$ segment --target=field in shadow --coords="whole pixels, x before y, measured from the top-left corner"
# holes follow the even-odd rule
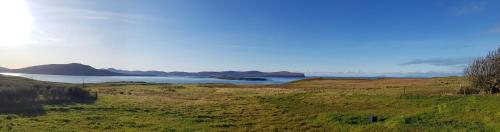
[[[43,82],[27,79],[15,77],[0,76],[0,114],[16,114],[32,116],[45,114],[43,107],[43,105],[49,104],[54,105],[62,104],[83,103],[92,103],[96,100],[96,96],[79,86],[75,85]]]

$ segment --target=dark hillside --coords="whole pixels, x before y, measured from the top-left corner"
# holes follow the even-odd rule
[[[122,76],[127,74],[125,74],[117,73],[106,70],[104,70],[96,69],[90,66],[76,63],[72,63],[70,64],[56,64],[42,65],[23,68],[10,70],[10,72],[20,73],[37,74],[41,74],[62,75],[66,75],[85,76]]]
[[[196,72],[177,72],[179,71],[174,72],[152,71],[134,71],[122,70],[111,68],[107,68],[109,69],[103,69],[109,71],[123,74],[136,75],[162,76],[185,76],[206,77],[227,78],[236,78],[257,77],[304,77],[306,76],[302,73],[296,73],[285,71],[275,72],[271,72],[249,71],[222,71],[218,72],[214,71]]]
[[[8,68],[0,67],[0,72],[8,72],[10,70]]]
[[[71,103],[78,102],[92,102],[97,98],[91,94],[91,93],[77,85],[43,82],[19,77],[15,77],[0,75],[0,114],[4,113],[11,114],[39,114],[43,113],[42,105],[45,104]]]

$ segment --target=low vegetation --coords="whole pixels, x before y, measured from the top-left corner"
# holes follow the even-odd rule
[[[151,84],[127,82],[88,85],[87,90],[99,93],[99,99],[94,103],[62,105],[52,104],[42,105],[47,114],[36,116],[26,116],[15,114],[6,114],[0,115],[0,131],[28,131],[32,130],[49,131],[493,131],[500,130],[500,96],[486,94],[466,95],[460,93],[460,87],[467,87],[470,83],[463,77],[450,77],[449,78],[411,79],[309,79],[282,85],[244,85],[222,84],[192,84],[188,85],[166,84]],[[368,117],[377,117],[377,120],[370,121]]]
[[[96,99],[93,95],[86,90],[80,87],[73,85],[65,84],[61,84],[42,82],[22,78],[14,77],[10,77],[0,76],[0,113],[11,113],[26,114],[30,115],[35,114],[39,114],[43,112],[42,105],[45,104],[50,104],[73,103],[77,102],[79,103],[92,101]]]

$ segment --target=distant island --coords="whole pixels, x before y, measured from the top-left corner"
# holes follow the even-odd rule
[[[297,73],[285,71],[275,72],[246,71],[232,71],[210,72],[182,72],[178,71],[174,72],[154,71],[134,71],[122,70],[113,68],[103,69],[97,69],[87,65],[76,63],[72,63],[68,64],[52,64],[33,66],[24,68],[16,69],[11,69],[0,67],[0,72],[18,73],[37,74],[61,75],[84,76],[169,76],[192,77],[203,77],[216,78],[230,80],[240,80],[263,81],[267,80],[266,77],[286,77],[303,78],[306,76],[302,73]]]
[[[266,78],[252,77],[216,77],[217,79],[232,80],[237,80],[252,81],[266,81],[270,80]]]

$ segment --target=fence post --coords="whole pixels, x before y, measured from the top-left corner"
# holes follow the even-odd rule
[[[403,87],[403,97],[406,93],[406,87]]]
[[[465,89],[462,88],[462,84],[460,84],[460,90],[464,91],[463,92],[463,95],[466,96],[466,94]]]
[[[85,80],[83,78],[82,83],[82,87],[84,90],[85,86]]]

